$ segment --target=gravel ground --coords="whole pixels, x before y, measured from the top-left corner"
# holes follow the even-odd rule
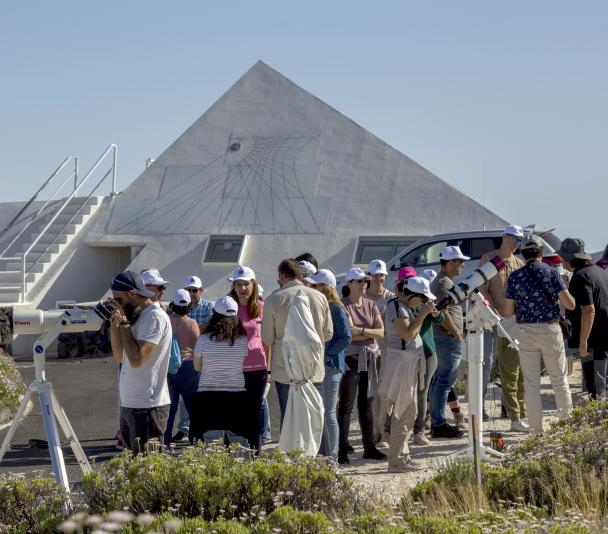
[[[351,464],[340,469],[365,491],[379,498],[398,501],[404,490],[433,475],[437,467],[451,460],[464,457],[467,451],[467,436],[460,439],[431,439],[430,445],[416,446],[410,441],[410,450],[413,458],[424,465],[426,469],[403,474],[387,473],[387,461],[362,460],[363,451],[358,421],[353,420],[351,426],[350,440],[356,452],[349,456]],[[494,384],[489,384],[485,407],[491,419],[483,424],[483,444],[488,445],[490,431],[501,431],[507,447],[506,452],[514,445],[524,440],[528,434],[510,432],[510,420],[500,418],[500,404],[501,390]],[[555,402],[550,382],[548,377],[541,377],[541,394],[545,416],[545,425],[556,418]],[[576,362],[573,374],[569,377],[574,406],[580,405],[583,401],[580,364]],[[460,403],[465,416],[468,414],[466,399],[461,396]],[[448,421],[451,422],[451,414],[448,409]],[[426,434],[430,439],[430,431]],[[387,454],[387,449],[381,449]]]

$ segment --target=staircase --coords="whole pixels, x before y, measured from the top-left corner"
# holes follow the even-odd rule
[[[112,186],[111,195],[116,195],[116,145],[110,145],[80,181],[78,177],[78,158],[68,157],[24,206],[0,234],[0,306],[26,304],[34,294],[33,291],[50,267],[74,239],[102,204],[104,196],[95,196],[95,193],[108,176],[112,175]],[[75,167],[46,201],[38,201],[39,195],[64,168],[69,161],[75,161]],[[92,183],[90,177],[109,154],[112,154],[111,166],[98,182]],[[67,197],[57,200],[66,184],[74,188]],[[78,196],[88,181],[90,190],[86,196]]]

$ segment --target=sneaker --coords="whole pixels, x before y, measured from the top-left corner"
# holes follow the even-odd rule
[[[423,432],[418,432],[414,434],[413,441],[414,445],[424,446],[425,445],[429,445],[430,441],[427,437]]]
[[[463,429],[461,429],[455,426],[446,423],[440,426],[432,426],[431,431],[431,438],[440,438],[457,439],[463,437],[464,433]]]
[[[388,473],[405,473],[413,471],[417,471],[425,469],[424,465],[417,461],[410,458],[407,462],[397,465],[388,467]]]
[[[347,454],[351,454],[355,452],[355,450],[353,446],[349,443],[347,443],[346,448],[346,452]]]
[[[182,431],[178,431],[173,437],[171,440],[172,443],[176,443],[186,441],[188,440],[188,435]]]
[[[383,453],[376,448],[375,447],[370,449],[369,449],[364,452],[363,457],[365,459],[381,460],[385,460],[387,457],[387,455]]]
[[[464,413],[460,412],[453,414],[457,428],[467,429],[467,423],[465,422],[465,418]]]
[[[388,448],[389,446],[390,435],[388,433],[384,432],[382,436],[381,440],[376,443],[377,448]]]
[[[341,465],[349,464],[350,462],[349,458],[347,453],[343,452],[339,452],[338,457],[338,463]]]
[[[514,432],[529,432],[530,430],[530,426],[525,421],[521,420],[513,420],[511,423],[511,431]]]

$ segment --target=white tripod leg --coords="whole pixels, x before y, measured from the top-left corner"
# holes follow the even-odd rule
[[[52,397],[52,385],[45,381],[39,386],[39,399],[48,443],[48,447],[53,467],[56,480],[69,492],[69,483],[57,427]]]
[[[6,436],[5,437],[0,448],[0,463],[9,447],[13,437],[17,429],[18,425],[22,419],[28,404],[34,391],[31,384],[26,391],[16,414]]]
[[[52,400],[55,414],[64,434],[72,449],[72,450],[84,474],[92,471],[91,466],[85,454],[73,428],[70,423],[68,418],[65,412],[61,406],[53,390],[51,392]]]

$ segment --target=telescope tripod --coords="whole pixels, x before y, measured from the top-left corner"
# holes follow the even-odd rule
[[[58,318],[53,328],[35,341],[33,348],[33,353],[35,368],[35,379],[29,385],[15,417],[0,447],[0,463],[7,450],[19,424],[23,417],[28,403],[34,394],[38,395],[49,450],[56,480],[69,492],[70,488],[57,426],[58,422],[83,472],[87,473],[93,471],[73,428],[70,423],[53,390],[52,384],[46,380],[44,371],[46,349],[62,331],[69,320],[69,316],[65,314]]]
[[[504,458],[504,454],[482,444],[483,420],[483,364],[484,356],[483,331],[496,327],[502,336],[508,340],[511,348],[518,350],[518,341],[511,338],[501,324],[501,318],[488,305],[479,291],[475,290],[468,300],[468,307],[466,317],[467,334],[465,344],[468,366],[468,387],[469,417],[468,440],[469,444],[468,453],[469,458],[474,458],[477,447],[478,456],[482,458],[489,456]]]

